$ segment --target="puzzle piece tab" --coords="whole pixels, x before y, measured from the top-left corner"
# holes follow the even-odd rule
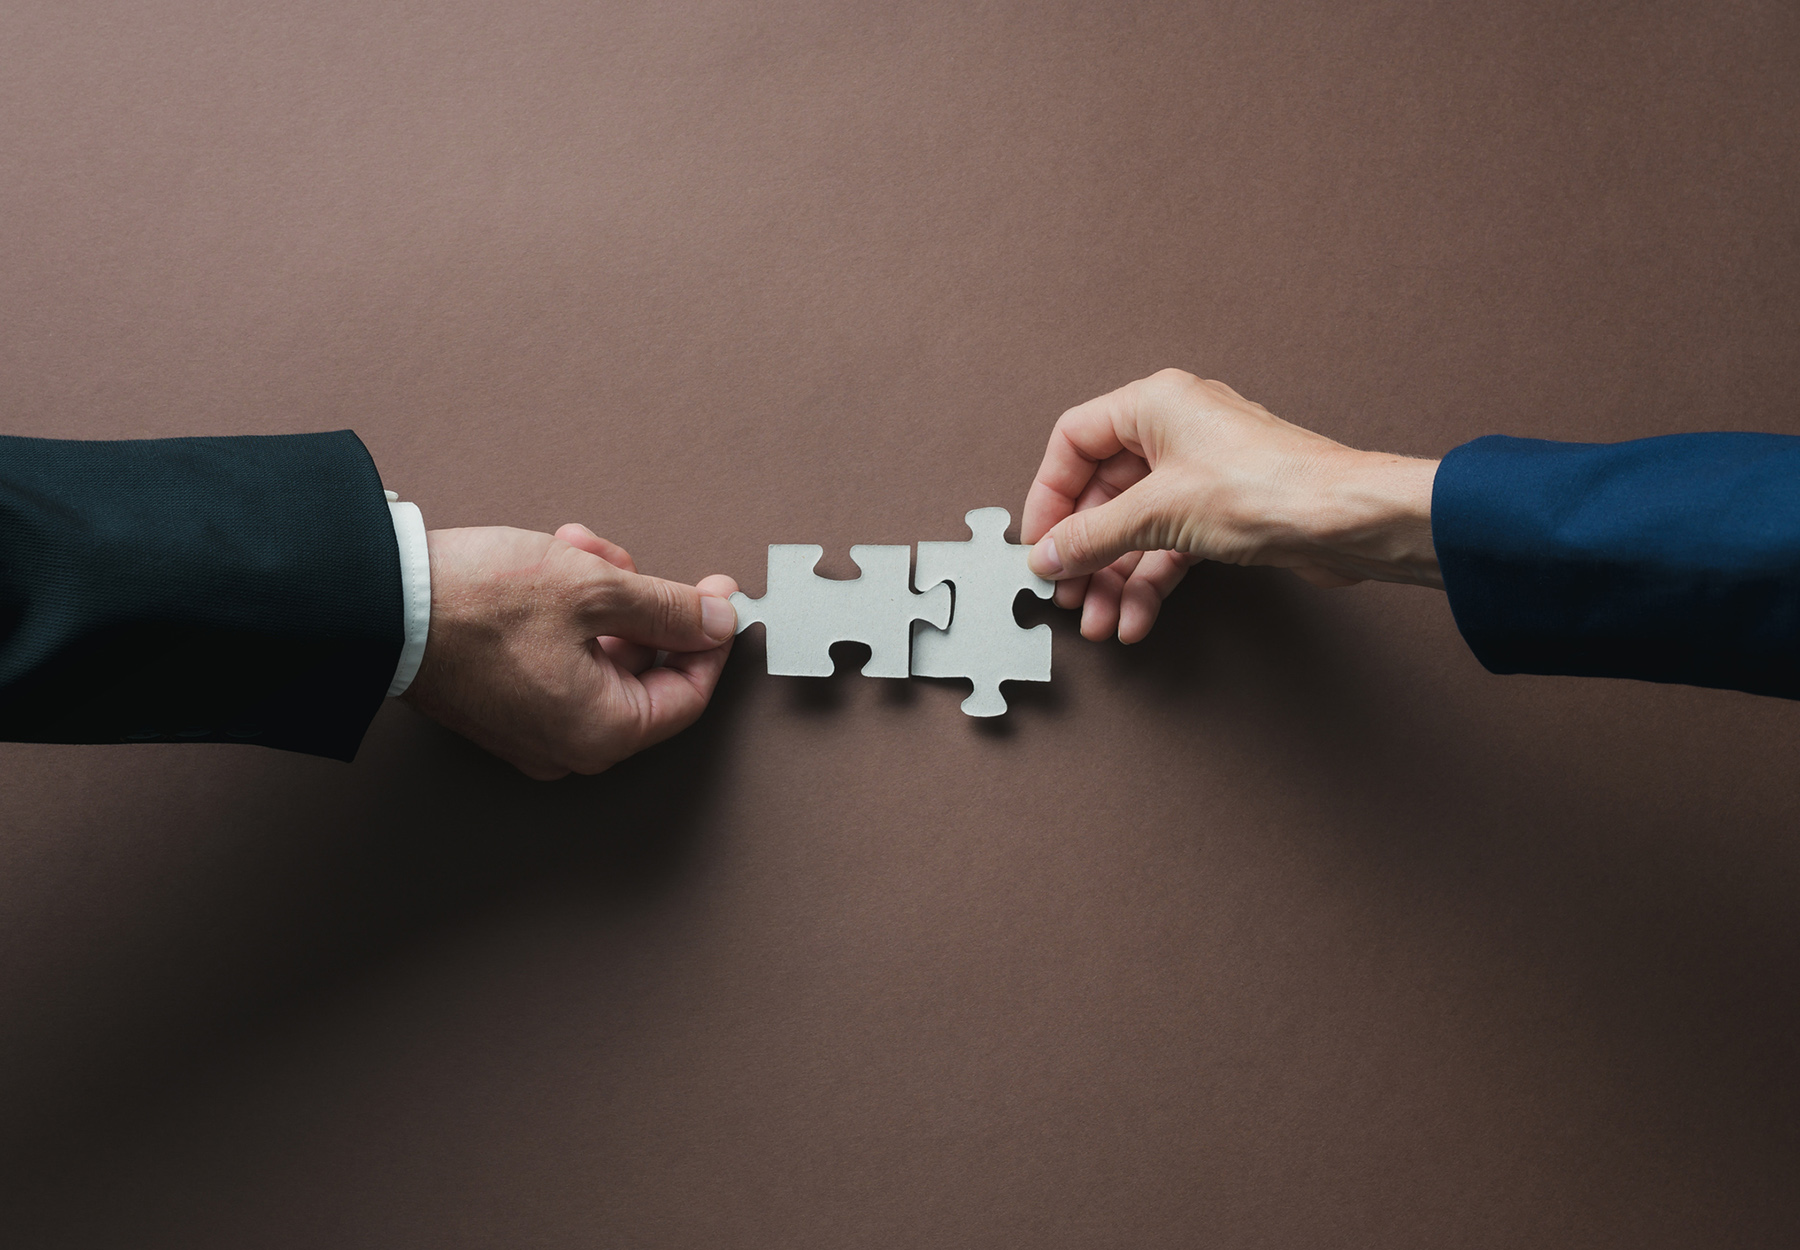
[[[760,620],[767,626],[767,672],[780,675],[830,676],[834,670],[828,648],[837,641],[855,641],[869,645],[872,655],[861,671],[866,677],[908,677],[909,671],[909,630],[916,619],[941,627],[949,624],[952,610],[951,588],[940,584],[919,595],[912,592],[909,578],[910,548],[902,545],[859,545],[849,550],[862,575],[853,581],[821,578],[814,571],[824,549],[815,545],[770,545],[765,596],[754,600],[739,592],[730,596],[737,613],[737,632]]]
[[[915,675],[971,679],[973,690],[960,707],[970,716],[993,716],[1005,713],[1008,705],[998,686],[1005,680],[1049,681],[1051,676],[1052,634],[1045,623],[1026,630],[1018,626],[1012,610],[1018,592],[1030,589],[1038,598],[1050,598],[1054,584],[1030,572],[1025,562],[1030,548],[1004,541],[1011,516],[1005,508],[993,507],[969,511],[964,519],[973,537],[966,542],[922,542],[917,545],[916,580],[920,586],[949,581],[955,588],[953,616],[947,629],[913,625],[911,672]]]

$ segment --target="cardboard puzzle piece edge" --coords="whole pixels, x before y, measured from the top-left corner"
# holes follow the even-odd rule
[[[738,591],[730,599],[737,612],[737,632],[760,620],[767,628],[767,672],[778,675],[829,676],[834,672],[829,647],[840,640],[868,644],[872,655],[861,671],[864,676],[900,678],[910,676],[910,635],[913,621],[924,620],[941,627],[950,623],[953,600],[949,586],[935,585],[923,593],[912,592],[909,547],[900,545],[862,545],[850,547],[850,555],[862,574],[857,579],[839,580],[820,577],[815,570],[824,548],[808,544],[776,544],[769,547],[766,594],[755,600]]]
[[[1019,591],[1028,590],[1043,600],[1051,597],[1055,584],[1030,572],[1026,562],[1030,548],[1004,540],[1011,514],[1002,507],[973,509],[964,517],[972,538],[961,542],[918,542],[915,580],[924,586],[947,581],[954,587],[953,613],[947,629],[913,625],[911,673],[920,676],[970,679],[973,690],[961,706],[966,714],[979,717],[998,716],[1009,710],[999,684],[1008,680],[1050,681],[1053,633],[1046,623],[1027,629],[1018,625],[1012,609]]]

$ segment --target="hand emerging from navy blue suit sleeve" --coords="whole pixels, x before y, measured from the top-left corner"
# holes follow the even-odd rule
[[[1752,434],[1693,434],[1598,446],[1490,437],[1462,446],[1439,462],[1354,450],[1288,423],[1222,384],[1167,370],[1070,409],[1057,423],[1026,503],[1022,528],[1034,571],[1059,581],[1057,603],[1082,609],[1082,634],[1133,643],[1148,634],[1161,602],[1197,559],[1286,567],[1318,586],[1344,586],[1372,579],[1446,588],[1459,629],[1491,671],[1630,677],[1800,698],[1800,438]]]

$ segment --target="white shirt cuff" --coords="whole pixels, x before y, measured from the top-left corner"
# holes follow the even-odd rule
[[[391,697],[400,695],[410,686],[421,664],[428,635],[431,600],[429,558],[426,534],[421,511],[412,503],[400,502],[395,491],[385,491],[394,527],[400,562],[403,605],[404,642],[394,676],[386,694]]]

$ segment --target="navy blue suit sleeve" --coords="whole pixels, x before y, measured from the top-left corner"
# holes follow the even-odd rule
[[[1453,450],[1438,467],[1432,503],[1433,536],[1452,610],[1463,635],[1480,661],[1493,672],[1629,677],[1800,698],[1800,437],[1740,433],[1682,434],[1602,446],[1488,436]]]
[[[323,434],[122,441],[77,441],[0,437],[0,739],[47,742],[231,741],[256,743],[347,760],[353,757],[393,675],[403,640],[400,566],[392,523],[375,465],[353,432]]]

